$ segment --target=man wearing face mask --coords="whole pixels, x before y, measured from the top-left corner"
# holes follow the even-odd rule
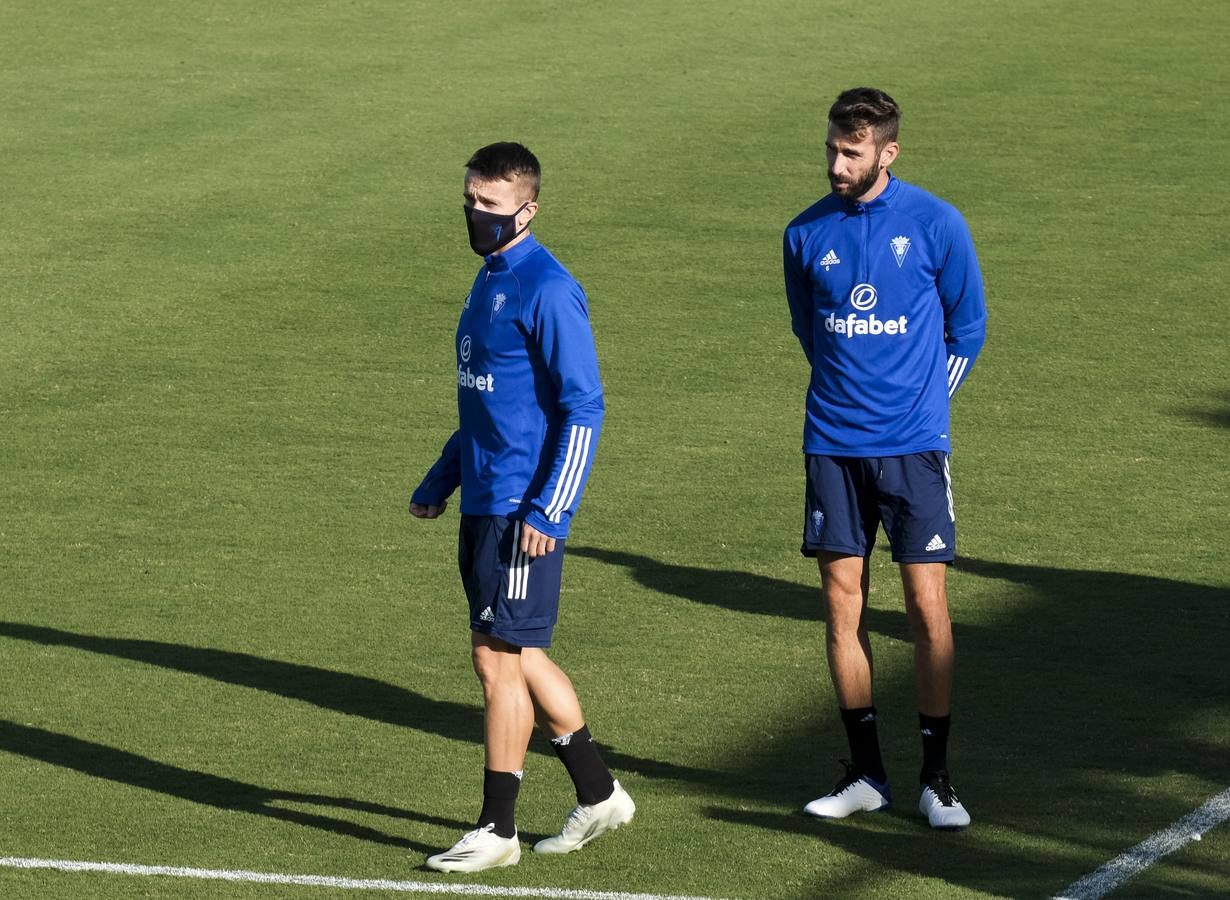
[[[826,819],[889,807],[891,792],[879,748],[872,692],[872,655],[866,625],[870,554],[882,523],[903,583],[906,610],[914,635],[914,666],[922,747],[919,807],[933,828],[957,830],[971,821],[951,784],[946,760],[953,670],[953,641],[946,596],[946,570],[955,558],[956,528],[949,472],[949,401],[970,370],[985,338],[986,311],[982,281],[969,229],[955,208],[889,173],[898,153],[899,107],[883,90],[859,88],[841,93],[829,111],[826,145],[830,193],[793,219],[784,234],[785,285],[793,329],[812,368],[805,415],[806,498],[802,553],[818,559],[826,617],[826,652],[852,760],[831,792],[806,804],[805,813]]]
[[[538,210],[540,167],[537,158],[520,143],[500,142],[479,149],[466,164],[464,208],[471,248],[485,260],[464,303],[456,335],[459,424],[440,456],[411,497],[410,514],[423,520],[439,517],[456,487],[462,490],[458,565],[469,604],[473,662],[485,699],[483,804],[475,827],[450,849],[427,859],[427,867],[442,871],[470,872],[516,864],[521,856],[514,815],[528,743],[535,722],[548,737],[575,785],[577,801],[560,834],[536,843],[535,852],[566,853],[631,820],[636,805],[608,770],[589,732],[569,677],[546,656],[557,614],[565,540],[591,468],[604,411],[603,395],[585,295],[579,284],[528,230]]]

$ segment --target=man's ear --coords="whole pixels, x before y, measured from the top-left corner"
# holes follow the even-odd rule
[[[539,206],[536,201],[529,201],[518,215],[516,224],[518,231],[525,229],[530,223],[538,211]]]
[[[889,168],[898,156],[900,151],[899,144],[895,141],[889,141],[880,151],[880,164],[881,168]]]

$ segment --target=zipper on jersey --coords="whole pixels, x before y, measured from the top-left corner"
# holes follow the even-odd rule
[[[868,205],[860,203],[860,209],[863,220],[863,230],[862,251],[860,255],[860,263],[861,267],[860,278],[860,283],[869,283],[869,254],[870,232],[870,209]]]

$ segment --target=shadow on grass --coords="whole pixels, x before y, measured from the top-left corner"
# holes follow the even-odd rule
[[[438,849],[332,816],[287,807],[280,804],[296,804],[407,819],[457,830],[469,830],[470,824],[348,798],[280,791],[162,763],[130,752],[43,729],[0,720],[0,750],[100,778],[160,793],[223,810],[248,813],[318,829],[344,836],[429,853]]]
[[[665,563],[641,555],[591,547],[569,545],[568,553],[627,568],[638,582],[648,588],[662,594],[740,612],[818,622],[823,618],[818,575],[814,585],[804,585],[791,581],[739,571],[709,569]],[[902,640],[910,640],[910,631],[904,611],[868,609],[869,629],[876,633]]]
[[[919,749],[913,728],[888,735],[884,758],[894,779],[897,806],[884,820],[864,817],[838,823],[809,820],[795,811],[832,782],[819,783],[800,748],[815,746],[811,731],[832,706],[831,696],[818,698],[814,709],[782,710],[780,716],[795,735],[734,762],[742,779],[778,769],[790,776],[776,784],[781,812],[758,812],[713,805],[706,814],[713,819],[791,834],[807,834],[857,856],[884,871],[922,875],[998,896],[1049,896],[1190,811],[1230,781],[1230,737],[1222,726],[1230,709],[1230,688],[1223,669],[1230,640],[1230,589],[1159,577],[1025,565],[962,557],[954,577],[976,576],[986,596],[987,623],[959,634],[952,760],[956,782],[975,822],[963,835],[932,834],[916,811],[915,775]],[[890,719],[912,718],[910,673],[907,668],[877,682],[877,702]],[[1230,884],[1230,861],[1170,861],[1194,872],[1207,865]],[[817,879],[820,894],[833,887]]]
[[[1051,896],[1056,886],[1055,858],[1046,854],[1031,857],[1010,846],[971,845],[969,834],[932,831],[915,812],[912,794],[889,811],[841,820],[822,820],[804,815],[801,811],[788,814],[710,806],[702,814],[711,820],[818,840],[873,862],[884,860],[884,868],[921,874],[1000,896]],[[851,879],[849,873],[833,872],[825,883],[815,885],[814,896],[865,896],[885,891],[879,867],[865,885]],[[1005,883],[1011,883],[1011,890],[1005,891]]]
[[[1177,411],[1183,416],[1200,424],[1207,425],[1217,428],[1230,428],[1230,391],[1210,394],[1210,400],[1206,406],[1187,407]]]
[[[243,653],[150,640],[94,636],[28,624],[0,621],[0,635],[41,645],[67,647],[148,664],[300,701],[328,710],[356,716],[391,725],[419,730],[454,740],[480,744],[483,736],[483,710],[479,707],[435,699],[377,679],[306,665],[267,659]],[[709,785],[727,785],[728,774],[635,756],[603,744],[604,757],[612,768],[656,779],[673,779]],[[536,735],[531,751],[555,759],[546,741]]]
[[[739,612],[818,623],[822,621],[818,574],[814,573],[814,562],[806,561],[817,582],[813,586],[742,571],[706,569],[663,562],[642,555],[596,547],[569,545],[569,553],[627,569],[640,584],[663,595]],[[773,736],[761,735],[736,764],[740,772],[733,781],[722,784],[722,793],[774,803],[794,804],[799,798],[800,785],[814,785],[816,777],[818,716],[831,714],[834,718],[832,737],[831,778],[825,773],[829,785],[842,773],[835,760],[844,754],[844,740],[830,693],[826,693],[807,714],[777,725]],[[867,609],[869,632],[900,641],[912,643],[912,633],[903,609]],[[984,626],[954,622],[954,632],[959,643]],[[912,695],[913,685],[893,686],[895,701]],[[814,632],[800,631],[800,639],[822,642],[823,630],[817,626]],[[818,665],[822,665],[823,651],[819,651]],[[886,697],[891,689],[887,687],[880,693]],[[912,717],[908,729],[913,733]],[[900,726],[902,716],[893,724]],[[784,628],[798,627],[783,623]]]

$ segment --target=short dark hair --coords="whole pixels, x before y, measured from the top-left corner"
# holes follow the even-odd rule
[[[522,144],[514,142],[497,142],[485,146],[474,152],[466,164],[466,168],[472,171],[481,179],[490,181],[498,179],[508,181],[524,180],[532,199],[537,200],[541,181],[541,168],[538,160],[532,152]]]
[[[861,87],[847,90],[838,95],[828,114],[828,121],[842,132],[851,135],[860,135],[869,129],[874,133],[876,145],[880,147],[897,139],[901,117],[901,110],[893,98],[883,91],[875,88]]]

